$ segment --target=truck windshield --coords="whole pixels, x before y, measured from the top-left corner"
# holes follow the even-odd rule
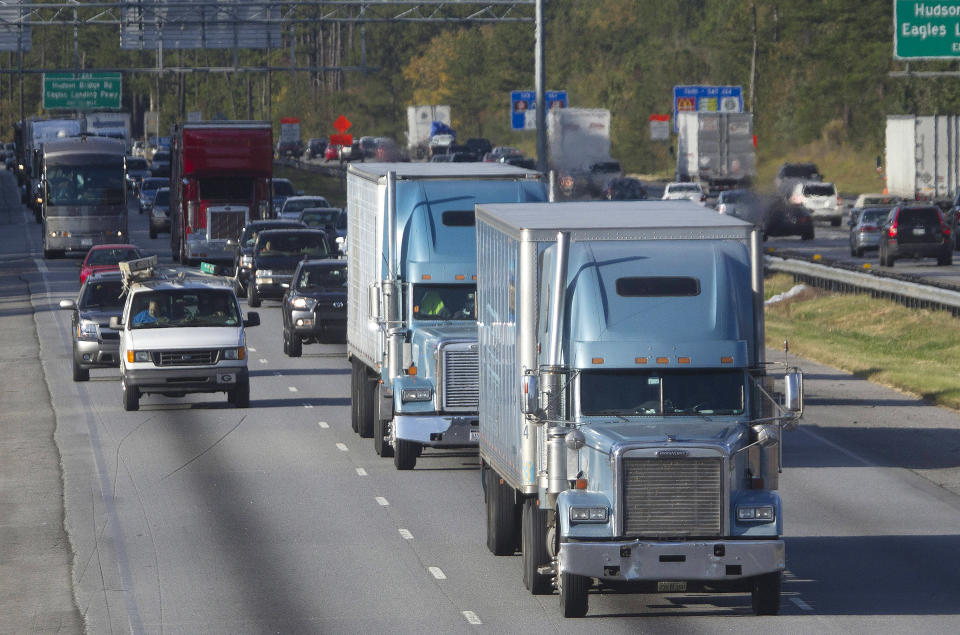
[[[475,285],[415,285],[413,289],[413,318],[423,320],[476,320],[475,300],[476,290]]]
[[[52,215],[64,215],[48,207],[67,206],[104,206],[103,211],[118,214],[127,212],[122,208],[124,175],[121,165],[93,165],[80,166],[58,165],[47,166],[46,171],[48,196],[47,201],[48,213]],[[110,206],[115,206],[116,210],[110,210]]]
[[[198,187],[199,196],[202,200],[215,201],[247,201],[250,195],[252,182],[248,178],[234,177],[224,177],[218,178],[208,177],[200,180]]]
[[[580,410],[584,416],[656,416],[739,415],[744,413],[744,375],[742,371],[702,369],[680,370],[657,369],[634,371],[621,370],[609,371],[582,371],[579,377]]]
[[[130,327],[134,329],[179,327],[228,326],[234,327],[240,324],[239,312],[234,294],[230,291],[214,289],[180,289],[143,292],[137,293],[132,300],[130,315]]]

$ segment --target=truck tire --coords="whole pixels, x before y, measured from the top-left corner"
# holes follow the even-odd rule
[[[411,470],[415,467],[420,451],[420,445],[415,442],[400,439],[396,439],[393,456],[395,466],[397,470]]]
[[[89,379],[89,369],[85,369],[81,367],[77,360],[75,356],[73,358],[73,370],[72,368],[73,381],[77,382],[88,381]]]
[[[121,379],[122,404],[125,411],[137,411],[139,408],[139,390],[136,386],[130,385],[123,379]]]
[[[559,597],[562,615],[566,618],[577,618],[584,617],[588,611],[588,591],[592,580],[584,576],[568,573],[563,573],[558,576]]]
[[[247,286],[247,299],[249,307],[258,308],[261,304],[261,300],[256,288],[256,284],[251,281]]]
[[[386,431],[381,404],[382,402],[378,395],[375,395],[375,401],[373,427],[373,441],[374,449],[377,455],[383,458],[389,458],[394,456],[394,449],[390,444]]]
[[[238,382],[236,387],[228,391],[228,401],[234,406],[238,408],[248,408],[250,403],[250,388],[249,379]]]
[[[351,360],[352,364],[351,373],[351,427],[354,432],[359,432],[359,417],[360,395],[360,373],[358,368],[361,363],[355,358]]]
[[[757,616],[771,615],[777,615],[780,610],[782,582],[782,572],[776,572],[758,576],[752,580],[752,609]]]
[[[377,385],[376,380],[370,377],[367,367],[360,362],[360,402],[358,410],[358,426],[357,431],[361,438],[370,438],[373,434],[373,428],[374,400],[376,399]]]
[[[540,509],[535,498],[528,498],[523,501],[521,540],[522,564],[524,586],[534,595],[548,595],[552,593],[552,576],[539,573],[539,568],[550,562],[546,539],[548,512]]]
[[[488,467],[486,473],[487,548],[495,555],[501,556],[512,555],[517,551],[516,520],[517,508],[514,491],[493,469]]]

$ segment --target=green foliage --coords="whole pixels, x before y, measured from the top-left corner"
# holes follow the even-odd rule
[[[736,84],[749,96],[753,52],[756,45],[755,124],[762,156],[786,156],[794,148],[821,140],[829,123],[828,136],[845,148],[874,155],[882,149],[886,114],[960,112],[960,84],[955,80],[889,78],[888,73],[903,66],[892,60],[892,5],[889,0],[809,0],[805,2],[771,2],[767,0],[548,0],[546,4],[546,88],[568,90],[571,107],[605,107],[612,111],[613,154],[632,172],[663,173],[673,170],[668,144],[648,140],[648,115],[672,111],[672,87],[679,84]],[[360,25],[345,23],[299,24],[281,49],[240,51],[238,65],[289,67],[292,45],[297,65],[368,67],[368,71],[241,73],[124,73],[124,106],[138,117],[154,103],[161,107],[161,130],[195,110],[209,117],[271,119],[278,128],[281,116],[300,116],[304,138],[331,134],[333,120],[342,113],[355,124],[349,132],[404,139],[407,105],[444,102],[452,106],[454,124],[463,136],[486,136],[498,144],[515,145],[533,153],[534,134],[509,130],[509,92],[534,88],[534,29],[531,23],[463,24],[384,21]],[[118,32],[109,26],[81,27],[78,63],[81,68],[153,68],[158,64],[156,52],[120,51]],[[74,68],[73,28],[35,26],[32,50],[24,56],[25,67]],[[166,51],[163,67],[234,66],[232,51]],[[0,85],[0,125],[6,131],[19,116],[18,78],[10,75]],[[40,75],[24,76],[25,114],[40,114]],[[946,62],[914,63],[914,69],[947,70],[954,66]],[[367,7],[370,17],[394,15],[396,7]],[[14,55],[0,55],[0,67],[17,68]],[[94,9],[80,9],[81,14],[92,18]]]

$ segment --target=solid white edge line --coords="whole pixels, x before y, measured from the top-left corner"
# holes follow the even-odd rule
[[[791,597],[790,599],[796,606],[802,610],[807,611],[813,611],[812,607],[803,600],[797,597]]]
[[[482,625],[483,623],[475,612],[467,610],[468,611],[462,611],[462,614],[468,623],[472,625]]]
[[[379,496],[378,495],[375,499],[379,505],[384,506],[389,506],[389,502],[386,498]]]
[[[442,570],[438,567],[434,566],[429,566],[428,570],[433,577],[438,580],[446,580],[447,577]]]
[[[303,407],[306,409],[312,409],[314,406],[311,404],[303,404]]]

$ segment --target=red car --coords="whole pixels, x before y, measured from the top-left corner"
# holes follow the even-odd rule
[[[81,266],[80,275],[80,281],[82,285],[88,276],[95,272],[112,271],[119,271],[118,262],[144,257],[139,247],[129,244],[104,244],[92,247],[88,252]]]
[[[338,145],[331,144],[326,147],[324,154],[324,158],[329,161],[335,161],[340,159],[340,146]]]

